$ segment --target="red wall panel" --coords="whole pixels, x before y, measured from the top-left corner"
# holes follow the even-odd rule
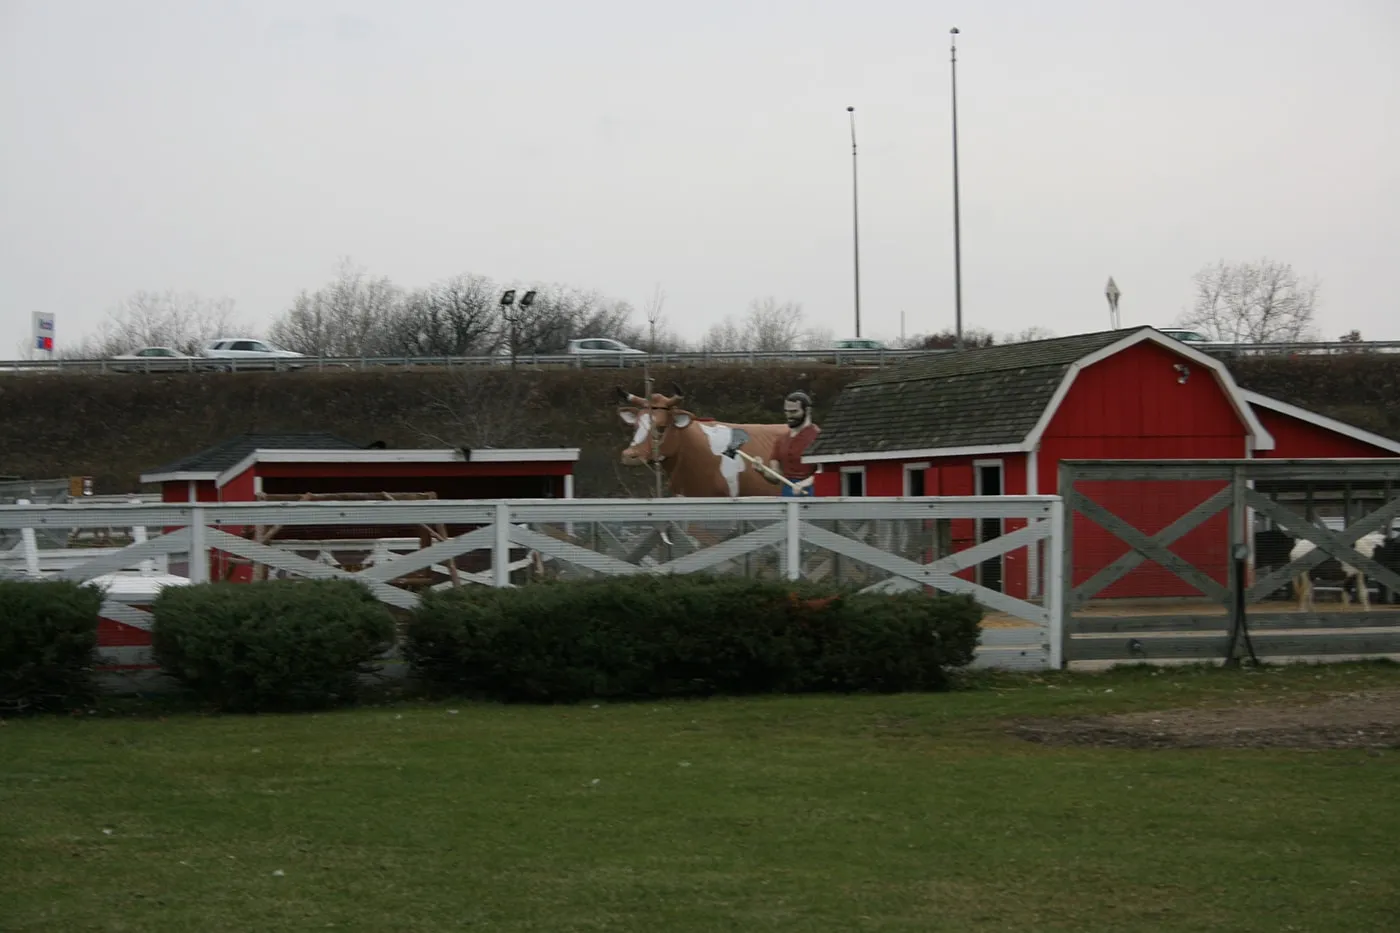
[[[1258,452],[1260,457],[1287,459],[1395,457],[1395,453],[1337,433],[1286,414],[1260,407],[1254,409],[1256,415],[1276,441],[1274,450]]]

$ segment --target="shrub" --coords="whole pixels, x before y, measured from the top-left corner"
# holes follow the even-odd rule
[[[918,591],[887,595],[863,594],[848,598],[839,629],[826,633],[816,672],[820,689],[890,691],[946,689],[949,670],[970,665],[978,642],[984,610],[972,597],[963,595],[941,595],[930,597]]]
[[[427,593],[408,630],[404,651],[416,676],[431,689],[507,700],[569,701],[592,697],[665,697],[772,692],[938,689],[947,685],[946,669],[970,663],[983,610],[968,597],[856,594],[810,584],[722,577],[637,575],[588,581],[547,583],[514,589],[459,589]]]
[[[99,589],[65,581],[0,581],[0,706],[9,709],[55,709],[75,705],[91,698],[95,692],[92,677],[97,641],[98,618],[103,596]]]
[[[320,707],[355,697],[358,674],[371,670],[371,662],[392,645],[396,628],[392,615],[362,583],[344,580],[275,580],[255,583],[217,583],[163,588],[153,605],[153,653],[164,672],[180,680],[202,698],[230,711]]]

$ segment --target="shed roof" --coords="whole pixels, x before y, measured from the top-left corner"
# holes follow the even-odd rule
[[[1020,444],[1036,425],[1075,362],[1148,328],[1133,328],[939,354],[889,368],[847,385],[823,422],[823,431],[806,453],[815,457],[893,450],[923,450]]]
[[[214,479],[224,470],[240,462],[250,454],[259,449],[334,450],[360,450],[364,446],[326,432],[285,433],[247,433],[233,437],[206,449],[165,464],[142,474],[142,482],[159,482],[169,479]]]

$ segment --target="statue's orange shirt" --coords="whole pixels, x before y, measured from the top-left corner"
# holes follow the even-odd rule
[[[771,456],[778,464],[778,469],[787,479],[796,482],[806,479],[816,471],[816,465],[803,463],[801,459],[805,451],[822,431],[816,424],[810,424],[794,435],[785,432],[776,440]]]

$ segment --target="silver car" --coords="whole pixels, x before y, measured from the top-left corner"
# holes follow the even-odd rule
[[[582,338],[569,341],[566,352],[571,355],[582,357],[581,363],[623,366],[639,364],[645,352],[628,346],[618,341],[606,338]]]

